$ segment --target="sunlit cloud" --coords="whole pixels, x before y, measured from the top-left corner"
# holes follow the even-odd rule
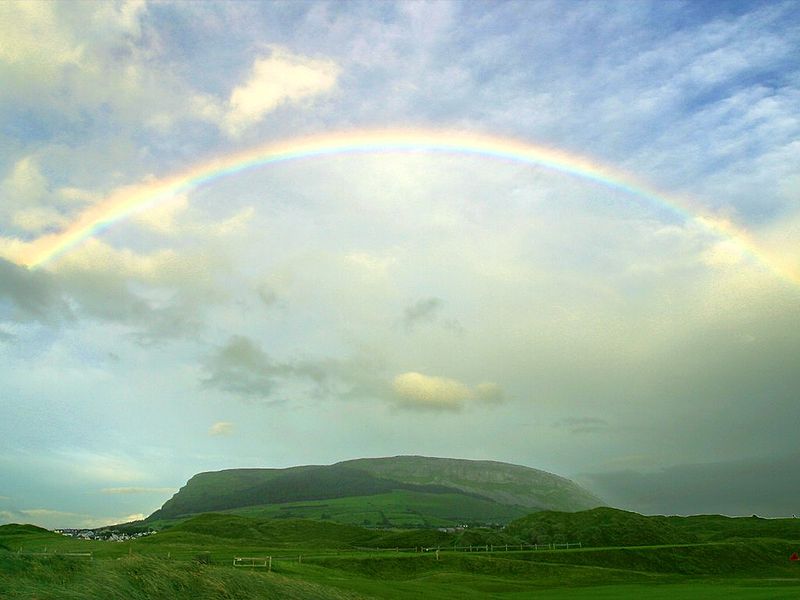
[[[446,377],[430,376],[415,372],[408,372],[397,375],[392,382],[392,388],[398,403],[401,407],[412,408],[455,411],[462,409],[470,400],[492,403],[500,403],[503,399],[503,392],[499,385],[487,382],[481,383],[472,388],[460,381]]]

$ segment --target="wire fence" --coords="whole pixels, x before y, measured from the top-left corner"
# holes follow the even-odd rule
[[[134,552],[132,547],[117,557],[137,555],[165,560],[188,561],[218,565],[232,565],[239,568],[264,568],[271,571],[275,562],[301,564],[305,561],[310,561],[368,555],[405,554],[434,554],[438,560],[440,556],[449,553],[479,553],[488,554],[504,552],[550,551],[582,548],[582,542],[535,544],[494,544],[441,546],[391,547],[356,547],[308,552],[304,553],[302,549],[285,549],[274,554],[274,549],[265,551],[254,548],[237,550],[232,548],[223,550],[187,549],[172,549],[165,552],[152,551],[141,548]],[[61,552],[55,549],[34,551],[21,549],[15,554],[31,557],[44,557],[48,558],[61,557],[94,560],[94,552]]]
[[[93,552],[63,552],[53,551],[49,552],[45,551],[41,552],[19,551],[15,553],[20,556],[39,557],[46,557],[50,558],[59,557],[84,558],[84,559],[93,560]]]

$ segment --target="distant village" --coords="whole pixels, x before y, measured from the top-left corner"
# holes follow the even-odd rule
[[[149,531],[130,533],[105,529],[100,530],[63,528],[52,530],[62,535],[79,539],[120,542],[131,540],[155,534],[157,531]]]

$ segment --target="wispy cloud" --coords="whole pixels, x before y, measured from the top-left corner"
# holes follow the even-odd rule
[[[146,515],[137,513],[114,517],[100,517],[87,514],[41,508],[35,508],[16,511],[19,516],[34,524],[50,529],[59,527],[78,528],[94,528],[144,519]]]
[[[587,433],[595,433],[608,431],[610,426],[609,422],[605,419],[597,417],[571,417],[559,420],[554,424],[557,427],[568,429],[572,433],[578,434]]]
[[[108,488],[102,488],[100,493],[113,495],[122,494],[157,494],[161,495],[166,494],[171,494],[176,492],[178,488],[162,487],[112,487]]]
[[[234,433],[235,427],[233,423],[224,421],[220,421],[213,424],[209,429],[209,435],[214,436],[229,436]]]

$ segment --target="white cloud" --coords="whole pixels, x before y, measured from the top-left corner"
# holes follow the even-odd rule
[[[83,46],[66,31],[59,22],[53,4],[44,2],[30,2],[12,1],[0,3],[0,35],[5,41],[0,47],[0,60],[10,64],[49,70],[56,66],[67,64],[80,64],[83,57]]]
[[[703,262],[712,267],[731,267],[740,264],[744,259],[744,250],[740,244],[730,239],[726,239],[714,244],[707,250],[703,256]]]
[[[3,192],[14,204],[24,206],[39,202],[47,192],[47,180],[42,174],[36,161],[33,156],[26,156],[17,161],[9,174],[3,182]]]
[[[351,252],[344,257],[345,261],[359,267],[372,274],[383,276],[387,275],[391,266],[396,263],[396,258],[392,256],[378,256],[365,252]]]
[[[136,214],[132,219],[136,224],[149,230],[167,236],[194,236],[201,239],[219,238],[241,234],[253,218],[256,212],[254,206],[246,206],[224,218],[212,218],[208,215],[192,209],[188,194],[181,194],[164,202],[158,203]]]
[[[0,184],[0,197],[4,198],[0,211],[0,220],[23,232],[38,233],[54,228],[62,228],[69,222],[70,214],[86,203],[96,199],[95,194],[75,187],[54,188],[43,173],[40,157],[28,155],[17,160]]]
[[[222,422],[217,422],[212,425],[209,430],[209,435],[214,436],[229,436],[233,434],[234,430],[234,423],[229,422],[220,421]]]
[[[27,232],[38,232],[52,226],[63,226],[65,217],[53,207],[46,204],[49,199],[49,183],[43,174],[35,157],[31,156],[25,156],[17,161],[4,180],[0,184],[0,195],[5,199],[0,209],[0,218],[17,229]]]
[[[248,80],[231,91],[223,124],[229,135],[237,136],[245,129],[259,122],[268,113],[285,103],[297,103],[330,91],[335,87],[340,68],[332,61],[325,59],[316,59],[292,54],[283,48],[273,47],[270,56],[255,58]],[[206,114],[215,114],[207,103],[199,102],[201,111]]]
[[[156,232],[170,235],[178,233],[182,230],[178,220],[189,207],[189,199],[187,194],[181,194],[171,198],[167,201],[156,204],[136,214],[132,219],[138,224]]]

